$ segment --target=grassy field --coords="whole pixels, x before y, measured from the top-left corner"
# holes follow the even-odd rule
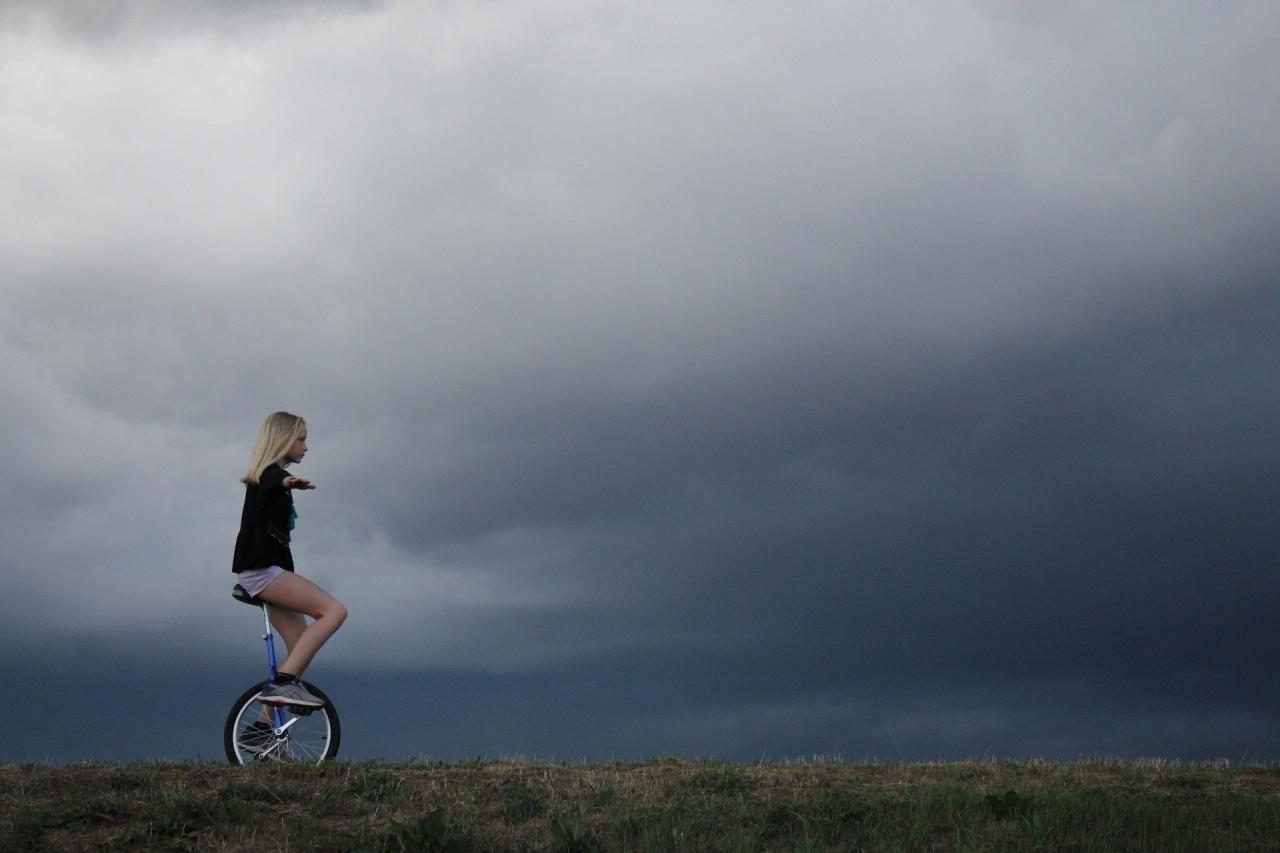
[[[232,768],[216,764],[44,765],[0,766],[0,850],[153,850],[518,851],[988,850],[1235,851],[1280,849],[1280,766],[1105,761],[878,764],[822,762],[746,765],[659,759],[642,763],[580,764],[499,761]]]

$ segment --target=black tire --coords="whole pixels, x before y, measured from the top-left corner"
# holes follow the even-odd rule
[[[224,725],[224,745],[229,762],[234,765],[248,764],[263,761],[318,763],[335,758],[340,745],[340,722],[335,708],[327,695],[313,684],[303,681],[303,687],[326,703],[322,708],[308,709],[286,707],[282,709],[288,718],[297,718],[283,737],[275,739],[267,750],[260,751],[247,749],[244,744],[238,742],[236,735],[259,716],[264,705],[256,700],[264,684],[258,683],[243,692],[230,709]],[[276,706],[264,706],[270,710]]]

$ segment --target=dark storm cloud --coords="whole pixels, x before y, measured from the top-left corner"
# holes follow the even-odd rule
[[[913,670],[839,687],[801,674],[781,674],[738,654],[682,654],[576,660],[571,667],[499,675],[420,667],[386,672],[326,667],[331,695],[343,697],[344,754],[352,758],[431,759],[534,756],[567,760],[642,759],[665,754],[747,761],[826,756],[850,759],[913,760],[1022,756],[1067,760],[1089,757],[1274,760],[1277,751],[1271,726],[1277,696],[1265,677],[1238,683],[1221,672],[1117,680],[1028,678],[1010,682],[955,680]],[[253,680],[247,667],[212,662],[197,675],[166,663],[120,671],[102,649],[86,649],[78,659],[54,658],[61,672],[100,702],[92,721],[65,705],[43,710],[27,704],[16,707],[0,740],[0,754],[13,761],[134,760],[138,757],[219,759],[222,715],[228,698]],[[40,683],[46,661],[37,655],[23,662],[4,659],[0,672],[15,683]]]
[[[795,381],[685,394],[608,412],[608,389],[587,387],[572,401],[546,404],[563,416],[538,430],[537,406],[511,435],[471,425],[501,449],[416,494],[397,495],[378,510],[402,546],[441,564],[462,563],[521,587],[554,586],[568,578],[599,601],[594,608],[467,613],[468,633],[495,646],[488,665],[504,669],[505,651],[554,640],[559,656],[590,661],[595,647],[638,666],[637,689],[656,689],[656,674],[674,671],[669,656],[696,658],[703,649],[731,649],[749,663],[754,681],[724,663],[694,669],[704,691],[733,707],[859,695],[864,685],[915,681],[924,695],[964,694],[979,683],[1018,694],[1011,711],[1026,739],[1006,728],[990,746],[1004,753],[1036,742],[1037,693],[1075,692],[1095,734],[1079,751],[1114,749],[1103,729],[1125,714],[1171,714],[1168,744],[1187,744],[1215,706],[1250,716],[1256,736],[1275,699],[1258,688],[1277,649],[1268,626],[1278,595],[1268,579],[1278,545],[1274,522],[1278,461],[1267,435],[1280,407],[1271,377],[1280,301],[1273,286],[1246,281],[1194,299],[1169,298],[1063,338],[1008,342],[868,390],[856,374],[827,371],[814,387]],[[932,723],[910,754],[956,754],[970,704],[938,710],[916,695]],[[808,747],[887,754],[882,739],[876,747]],[[1068,734],[1039,748],[1069,754]],[[1136,736],[1133,722],[1129,749],[1159,741]],[[493,530],[543,531],[504,539]],[[1275,747],[1265,738],[1252,744],[1254,753]]]

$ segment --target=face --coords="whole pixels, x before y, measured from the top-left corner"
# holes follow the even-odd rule
[[[285,454],[287,459],[291,463],[300,463],[308,450],[307,441],[307,434],[305,429],[293,443]]]

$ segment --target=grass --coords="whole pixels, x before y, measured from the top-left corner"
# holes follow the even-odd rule
[[[367,763],[236,768],[212,764],[0,765],[0,850],[561,851],[776,851],[881,850],[893,851],[1108,850],[1147,851],[1274,850],[1280,834],[1280,766],[1096,760],[1067,763],[996,761],[924,764],[859,764],[831,761],[742,765],[665,758],[643,763],[581,764],[506,761]]]

